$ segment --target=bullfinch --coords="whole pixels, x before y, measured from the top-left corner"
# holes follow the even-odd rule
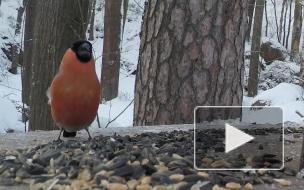
[[[65,52],[57,74],[55,76],[47,93],[51,110],[52,117],[57,126],[61,129],[58,139],[59,141],[63,131],[63,137],[75,137],[78,130],[86,129],[90,140],[91,138],[88,128],[95,118],[96,117],[99,105],[101,93],[101,88],[95,69],[95,63],[92,51],[92,44],[84,40],[77,41]]]

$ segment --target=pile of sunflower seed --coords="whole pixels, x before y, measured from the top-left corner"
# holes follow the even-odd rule
[[[30,189],[57,189],[62,190],[95,189],[124,190],[130,189],[139,190],[159,190],[174,189],[178,190],[197,189],[208,189],[219,190],[223,188],[232,189],[238,189],[242,188],[250,190],[254,184],[278,183],[284,186],[292,183],[284,179],[297,174],[294,170],[286,168],[280,171],[267,171],[263,170],[254,172],[250,171],[246,172],[240,171],[198,171],[194,169],[193,164],[194,157],[193,140],[193,131],[174,131],[172,132],[150,133],[145,133],[132,136],[99,136],[89,141],[74,140],[56,141],[30,149],[9,151],[0,151],[0,186],[30,185]],[[219,135],[219,131],[210,129],[202,131],[198,143],[203,144],[205,149],[211,148]],[[223,160],[213,160],[211,155],[207,157],[198,157],[196,161],[200,164],[208,164],[212,167],[219,167],[220,164],[230,164]],[[246,159],[243,160],[245,166]]]

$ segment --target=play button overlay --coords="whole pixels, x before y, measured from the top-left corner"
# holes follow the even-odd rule
[[[254,137],[245,133],[238,129],[226,123],[225,126],[225,153],[228,153],[233,150],[237,148],[254,139]]]
[[[266,107],[252,106],[250,107],[208,106],[195,107],[194,114],[194,168],[198,170],[257,170],[261,169],[266,170],[281,170],[284,166],[284,149],[283,110],[279,107]]]

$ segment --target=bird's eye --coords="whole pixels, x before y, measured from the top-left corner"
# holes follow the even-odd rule
[[[80,47],[79,49],[82,49],[87,51],[89,52],[93,51],[91,49],[91,45],[87,43],[83,43]]]

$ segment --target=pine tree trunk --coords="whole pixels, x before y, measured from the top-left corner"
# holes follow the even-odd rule
[[[74,41],[81,39],[85,39],[85,35],[88,22],[88,17],[89,1],[85,0],[66,0],[62,1],[54,0],[49,0],[47,1],[39,1],[38,4],[39,10],[37,13],[37,17],[35,25],[34,39],[32,61],[33,62],[32,69],[32,85],[31,95],[32,99],[30,103],[30,115],[29,130],[48,130],[57,129],[54,124],[50,112],[50,107],[47,102],[46,92],[51,83],[52,80],[56,73],[62,57],[67,49],[71,46]]]
[[[253,98],[256,94],[257,95],[259,76],[259,63],[260,65],[259,59],[261,40],[262,25],[264,6],[265,0],[257,0],[255,11],[254,19],[253,32],[252,39],[251,52],[250,67],[249,71],[248,88],[248,96]]]
[[[250,36],[252,27],[252,23],[254,11],[256,0],[249,0],[248,9],[248,27],[246,37],[246,39],[249,43],[250,39]]]
[[[150,125],[184,123],[193,123],[193,110],[197,105],[238,106],[242,105],[242,99],[244,60],[244,46],[247,29],[247,0],[235,0],[231,1],[219,0],[215,0],[165,1],[150,0],[146,6],[142,28],[139,61],[136,78],[135,93],[134,125]],[[210,110],[207,115],[198,115],[198,121],[203,121],[210,117],[210,115],[217,114]],[[226,114],[230,118],[240,117],[240,110]]]
[[[31,80],[32,57],[32,51],[34,39],[33,38],[34,30],[35,26],[36,12],[37,12],[36,8],[38,1],[36,0],[26,0],[28,1],[24,4],[25,8],[25,20],[24,41],[24,48],[23,59],[22,80],[22,102],[28,105],[30,105],[31,85],[32,87]]]
[[[301,37],[302,27],[302,23],[303,19],[302,14],[302,9],[301,0],[296,0],[295,3],[294,15],[294,19],[292,35],[291,53],[291,60],[298,62],[300,61],[299,52],[300,41]]]
[[[102,95],[101,99],[108,101],[113,99],[118,96],[119,77],[120,63],[120,53],[121,31],[121,12],[122,0],[116,0],[114,1],[105,1],[104,37],[103,51],[102,66],[101,77],[102,91]]]

